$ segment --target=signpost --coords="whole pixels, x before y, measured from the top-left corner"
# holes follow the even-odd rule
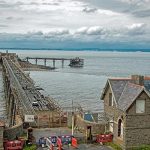
[[[25,115],[25,122],[34,122],[35,120],[34,119],[34,115]]]

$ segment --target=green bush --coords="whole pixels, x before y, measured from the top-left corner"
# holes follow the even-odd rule
[[[104,144],[111,147],[115,150],[122,150],[122,148],[116,144],[115,144],[111,142],[109,143]]]
[[[133,148],[132,150],[150,150],[150,145],[142,145],[137,148]]]
[[[36,150],[37,149],[36,145],[32,145],[30,146],[26,146],[22,149],[25,150]]]

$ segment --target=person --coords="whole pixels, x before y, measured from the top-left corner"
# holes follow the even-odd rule
[[[15,139],[18,140],[18,137],[17,134]]]

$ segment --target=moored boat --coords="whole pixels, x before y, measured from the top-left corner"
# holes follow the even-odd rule
[[[83,67],[84,63],[84,59],[81,59],[78,57],[75,58],[70,60],[70,62],[69,66],[72,67]]]

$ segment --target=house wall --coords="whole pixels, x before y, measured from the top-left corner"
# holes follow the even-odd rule
[[[114,101],[113,106],[109,106],[109,93],[111,93],[111,90],[110,85],[107,90],[105,91],[107,91],[105,96],[104,99],[104,110],[107,116],[108,114],[108,117],[113,118],[113,137],[114,137],[113,139],[115,143],[120,145],[123,149],[125,145],[125,133],[123,133],[123,138],[118,137],[118,120],[121,119],[123,123],[124,128],[125,128],[125,123],[126,125],[125,120],[125,116],[124,112],[120,110],[116,107],[116,103]],[[125,132],[125,129],[124,130],[123,128],[123,132]],[[107,130],[109,130],[108,127]]]
[[[140,96],[136,99],[144,99],[146,103],[145,104],[145,113],[139,114],[136,113],[136,102],[133,103],[127,112],[126,123],[126,130],[125,128],[126,137],[125,142],[127,147],[125,148],[127,149],[131,149],[134,145],[135,147],[137,146],[145,144],[150,144],[150,111],[150,99],[145,92],[142,92]]]
[[[98,123],[87,121],[82,118],[80,117],[82,116],[76,115],[75,120],[75,125],[78,129],[78,130],[82,132],[87,136],[86,133],[87,135],[87,127],[90,126],[91,126],[91,129],[92,135],[103,134],[104,134],[105,130],[105,123]]]
[[[3,122],[0,121],[0,150],[4,150],[3,143],[3,138],[4,126]]]

